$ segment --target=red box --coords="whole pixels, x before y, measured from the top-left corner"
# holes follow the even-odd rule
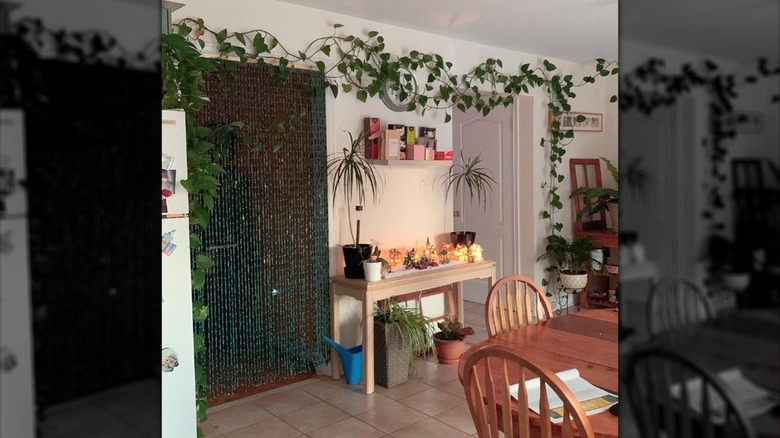
[[[381,140],[380,125],[380,118],[366,117],[364,121],[365,149],[364,147],[365,158],[370,159],[380,159],[380,144]]]
[[[443,160],[452,161],[453,159],[453,151],[435,151],[435,160]]]

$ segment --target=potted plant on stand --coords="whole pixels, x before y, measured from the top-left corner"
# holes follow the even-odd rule
[[[473,328],[469,327],[463,327],[461,323],[454,319],[446,318],[443,321],[436,323],[440,331],[433,334],[434,350],[439,362],[443,364],[457,364],[463,353],[465,346],[465,340],[466,336],[475,334]]]
[[[425,355],[431,347],[431,327],[419,309],[405,307],[388,299],[380,302],[374,313],[375,344],[374,349],[375,379],[376,383],[389,388],[407,382],[409,370],[416,370],[414,358],[420,355]]]
[[[540,256],[536,261],[545,260],[549,260],[552,264],[548,270],[557,271],[562,285],[565,289],[578,290],[584,289],[587,284],[589,267],[592,260],[591,252],[599,247],[594,240],[588,237],[581,237],[570,240],[556,234],[547,237],[548,244],[545,249],[545,253]]]
[[[492,172],[488,169],[480,165],[482,161],[481,153],[466,160],[461,153],[461,164],[455,164],[451,165],[448,172],[442,180],[442,184],[445,188],[445,198],[448,196],[451,190],[460,193],[460,199],[464,199],[464,192],[467,188],[469,197],[472,203],[475,199],[482,204],[483,210],[486,206],[487,198],[487,192],[492,190],[492,185],[496,182],[492,176]],[[464,228],[462,231],[454,231],[450,233],[453,246],[459,245],[469,246],[475,242],[475,232],[465,230],[465,221],[462,221]]]
[[[364,278],[363,261],[369,259],[372,245],[360,243],[360,216],[368,191],[376,202],[384,181],[380,173],[375,172],[375,168],[366,160],[363,151],[364,135],[363,131],[355,139],[349,131],[350,148],[345,148],[328,160],[326,168],[327,174],[332,177],[333,183],[332,188],[334,208],[337,195],[341,189],[343,201],[347,209],[350,233],[353,242],[342,246],[345,262],[344,274],[348,278]],[[356,196],[358,204],[355,208],[357,216],[355,230],[352,226],[352,214],[353,196]]]
[[[578,196],[582,196],[583,205],[576,217],[577,220],[595,215],[605,210],[609,213],[613,231],[618,231],[618,213],[619,191],[616,189],[604,187],[581,187],[572,191],[569,198],[571,199]],[[606,158],[600,157],[605,163],[616,184],[619,178],[618,169]]]

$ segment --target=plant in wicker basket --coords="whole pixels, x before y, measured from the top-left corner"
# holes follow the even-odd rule
[[[375,377],[376,383],[389,388],[405,382],[408,377],[409,370],[416,372],[414,358],[420,355],[425,355],[432,345],[431,327],[419,309],[406,307],[388,300],[381,301],[374,313],[375,335],[374,351]]]

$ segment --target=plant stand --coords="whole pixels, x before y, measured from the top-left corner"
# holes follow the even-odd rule
[[[385,323],[378,322],[374,322],[374,360],[375,382],[387,388],[391,388],[407,381],[411,351],[410,344],[408,340],[409,335],[392,326],[387,331]]]

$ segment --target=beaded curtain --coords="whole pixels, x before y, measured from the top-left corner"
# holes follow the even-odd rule
[[[322,340],[329,332],[329,294],[327,185],[321,183],[326,161],[325,98],[311,98],[308,92],[310,82],[323,80],[317,72],[294,71],[286,85],[280,86],[266,68],[251,64],[237,66],[237,77],[209,77],[207,93],[212,101],[199,114],[198,124],[207,125],[239,120],[250,126],[272,126],[304,108],[307,114],[295,123],[295,132],[284,137],[282,149],[273,153],[273,146],[253,152],[239,134],[226,148],[221,164],[226,171],[220,178],[221,190],[211,215],[211,224],[202,236],[203,246],[193,251],[193,260],[200,250],[215,259],[215,265],[207,275],[204,289],[195,294],[209,306],[209,318],[195,328],[206,335],[206,349],[199,361],[204,365],[208,387],[206,395],[209,399],[239,393],[249,388],[266,385],[310,371],[329,359],[330,350]],[[254,132],[268,145],[266,134]]]

